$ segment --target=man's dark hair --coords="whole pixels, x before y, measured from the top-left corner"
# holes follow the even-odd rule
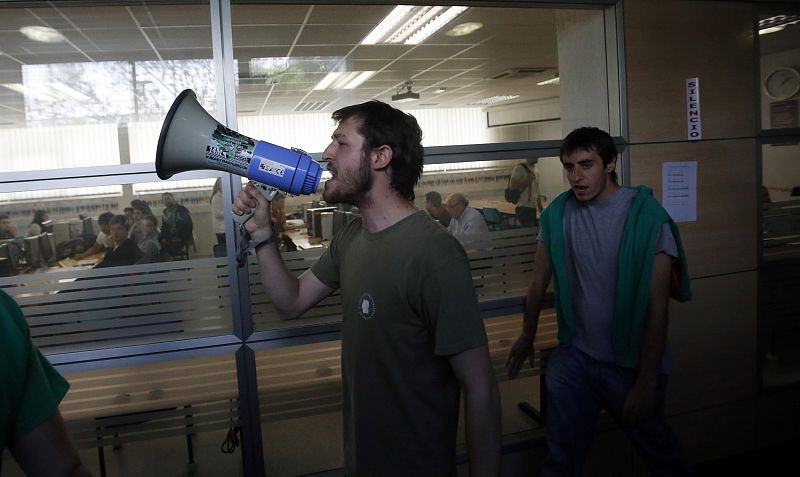
[[[112,212],[105,212],[101,214],[100,214],[98,218],[98,224],[109,224],[114,215]]]
[[[339,123],[352,117],[360,118],[362,123],[358,131],[365,139],[363,152],[368,155],[371,150],[386,144],[392,149],[391,174],[391,187],[397,191],[407,200],[414,200],[415,196],[413,188],[421,176],[424,158],[424,151],[421,144],[422,136],[422,131],[414,117],[380,101],[374,100],[367,102],[342,108],[332,113],[332,118]]]
[[[143,215],[153,214],[150,208],[144,200],[138,199],[134,199],[129,203],[134,210],[137,209],[141,211]]]
[[[0,213],[0,220],[9,219],[10,219],[10,215],[6,213]]]
[[[39,210],[35,210],[32,222],[30,223],[36,223],[40,225],[44,222],[44,218],[47,214],[46,210],[41,209],[37,209]]]
[[[127,217],[124,215],[115,215],[110,219],[110,224],[111,226],[116,225],[120,225],[124,226],[126,230],[128,230],[128,226]]]
[[[425,200],[430,203],[435,207],[442,207],[442,199],[441,194],[435,191],[429,191],[425,196]]]
[[[582,127],[572,131],[566,136],[562,142],[559,155],[562,163],[564,158],[578,151],[594,152],[600,156],[605,167],[617,157],[618,152],[612,138],[607,132],[595,127]],[[611,171],[611,178],[616,184],[617,180],[616,171]]]

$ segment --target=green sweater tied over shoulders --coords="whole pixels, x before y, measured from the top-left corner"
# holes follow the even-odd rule
[[[652,195],[652,190],[645,186],[634,187],[637,191],[630,208],[620,243],[614,313],[612,324],[613,348],[616,365],[629,368],[638,368],[646,322],[656,244],[663,224],[668,222],[677,245],[679,259],[673,263],[671,280],[670,297],[682,302],[691,300],[691,293],[685,254],[677,227],[666,211]],[[540,223],[542,236],[548,248],[553,277],[557,314],[559,343],[571,344],[577,326],[566,264],[563,220],[565,205],[574,192],[570,190],[561,194],[543,211]]]

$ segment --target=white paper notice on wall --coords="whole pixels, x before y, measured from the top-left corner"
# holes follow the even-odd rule
[[[697,161],[687,161],[685,162],[665,162],[662,166],[662,189],[663,193],[662,204],[671,217],[676,222],[697,221]]]
[[[686,95],[687,117],[687,136],[688,140],[702,140],[702,127],[700,103],[700,94],[699,77],[686,79]]]

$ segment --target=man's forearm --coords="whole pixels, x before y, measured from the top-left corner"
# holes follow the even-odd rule
[[[526,299],[525,311],[523,317],[523,334],[532,338],[535,337],[538,328],[539,316],[541,311],[544,294],[541,284],[533,281],[529,287]]]
[[[637,378],[637,383],[655,387],[664,350],[666,346],[668,318],[669,285],[672,260],[669,256],[663,253],[659,253],[654,257],[653,268],[650,290],[650,298],[647,310],[647,320],[642,341],[642,348],[640,354],[639,372]]]
[[[95,242],[91,247],[82,253],[78,254],[75,258],[76,260],[80,260],[85,258],[96,253],[98,253],[103,249],[100,245]]]
[[[501,434],[499,393],[488,348],[486,345],[461,352],[449,358],[453,370],[461,385],[464,398],[465,423],[470,476],[498,476],[500,465],[500,442]]]
[[[637,382],[651,386],[655,386],[656,384],[662,358],[666,345],[668,323],[666,307],[656,307],[659,309],[654,309],[650,311],[644,333],[640,358],[640,364],[637,378]]]
[[[468,451],[469,473],[470,477],[499,476],[500,472],[500,457],[501,439],[500,416],[500,403],[499,392],[496,383],[493,379],[481,392],[465,392],[464,399],[466,435]]]
[[[299,280],[288,269],[277,248],[277,241],[262,246],[257,249],[257,254],[263,289],[277,311],[281,319],[290,319],[297,318],[299,314],[292,306],[297,302],[299,294]]]

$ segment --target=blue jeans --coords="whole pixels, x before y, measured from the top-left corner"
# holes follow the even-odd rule
[[[638,425],[629,425],[621,419],[624,403],[627,395],[635,382],[637,371],[598,361],[574,347],[561,344],[551,355],[546,368],[546,423],[548,454],[542,467],[541,476],[583,476],[584,465],[594,437],[597,419],[602,409],[607,411],[631,440],[651,473],[656,476],[690,476],[690,471],[677,438],[664,421],[664,407],[668,381],[666,373],[659,376],[655,413]]]

